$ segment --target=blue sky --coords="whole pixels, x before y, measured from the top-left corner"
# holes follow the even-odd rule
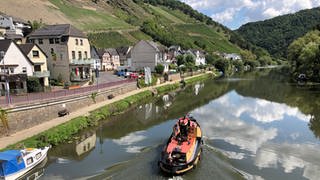
[[[211,17],[216,21],[232,29],[237,29],[243,24],[256,21],[268,19],[281,15],[296,12],[303,9],[308,9],[320,6],[320,0],[179,0],[188,4],[195,9]]]

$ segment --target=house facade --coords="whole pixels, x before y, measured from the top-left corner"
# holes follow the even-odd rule
[[[91,57],[93,61],[93,64],[91,68],[95,71],[97,70],[100,71],[101,69],[101,60],[98,53],[96,48],[93,46],[91,46]]]
[[[131,61],[133,69],[137,71],[142,70],[146,67],[150,67],[151,71],[154,71],[157,64],[161,64],[165,63],[164,60],[165,53],[164,48],[158,45],[154,42],[141,40],[132,48],[131,53]]]
[[[110,48],[106,49],[106,52],[108,52],[110,56],[111,60],[111,66],[112,66],[111,70],[116,70],[118,66],[119,68],[120,64],[120,57],[118,53],[115,48]]]
[[[42,51],[38,45],[29,43],[27,44],[19,44],[20,48],[25,55],[33,62],[34,66],[33,78],[34,77],[39,78],[40,84],[43,86],[49,86],[49,83],[50,71],[48,71],[47,62],[47,58],[46,54]]]
[[[128,66],[130,65],[131,67],[131,61],[129,64],[129,59],[131,59],[131,52],[132,46],[128,46],[126,47],[122,47],[116,48],[117,51],[119,55],[120,61],[120,66]]]
[[[234,60],[241,60],[241,56],[235,53],[227,54],[229,53],[224,53],[223,56],[225,59]]]
[[[101,60],[101,69],[99,70],[103,71],[107,71],[112,69],[111,55],[110,55],[108,51],[107,53],[105,49],[98,49],[97,52],[99,56],[99,57]]]
[[[79,30],[69,24],[60,24],[58,25],[49,25],[39,29],[27,36],[28,42],[37,44],[40,48],[44,51],[48,58],[48,68],[50,72],[51,78],[59,80],[60,79],[64,82],[74,82],[89,81],[92,74],[91,68],[94,61],[91,58],[90,44],[86,36]]]
[[[32,61],[24,54],[16,43],[10,40],[0,40],[0,85],[1,95],[5,95],[5,93],[9,91],[9,92],[14,94],[25,93],[27,92],[27,76],[33,76],[34,69],[34,65]]]

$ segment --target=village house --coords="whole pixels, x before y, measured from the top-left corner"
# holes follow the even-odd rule
[[[100,71],[107,71],[112,69],[111,54],[110,56],[109,52],[106,52],[105,49],[97,49],[97,54],[98,52],[99,59],[101,59],[101,67]]]
[[[112,69],[112,70],[116,70],[118,66],[119,68],[120,64],[120,58],[118,53],[115,48],[107,48],[106,51],[107,52],[110,54]]]
[[[132,46],[125,46],[127,47],[122,47],[116,48],[117,51],[119,55],[120,61],[120,66],[128,66],[130,65],[131,67],[131,52]]]
[[[47,57],[45,53],[41,50],[39,46],[35,44],[28,43],[26,44],[19,44],[20,48],[25,55],[32,61],[34,65],[34,69],[33,76],[39,78],[40,83],[43,87],[45,86],[49,87],[49,83],[50,71],[48,71],[47,64]]]
[[[141,40],[132,48],[131,53],[132,64],[132,68],[137,71],[142,70],[146,67],[150,67],[151,71],[155,71],[155,68],[157,64],[162,64],[165,66],[165,70],[168,70],[168,63],[165,62],[166,58],[165,52],[165,48],[164,47],[159,45],[154,42],[150,41]]]
[[[98,53],[96,48],[93,46],[91,46],[91,58],[93,61],[92,67],[91,67],[93,70],[94,71],[98,70],[99,72],[101,69],[101,60]]]
[[[9,91],[9,92],[14,94],[25,93],[27,92],[27,76],[33,76],[34,68],[34,63],[21,51],[19,47],[14,41],[10,40],[0,40],[0,70],[1,68],[0,81],[1,95],[5,95],[5,93]]]
[[[104,71],[109,71],[116,70],[120,65],[120,59],[119,55],[116,50],[117,49],[111,48],[107,48],[109,49],[101,49],[97,50],[99,57],[100,59],[101,57],[101,70]]]
[[[31,31],[31,27],[28,23],[21,19],[9,16],[5,14],[1,13],[0,14],[0,32],[6,39],[10,39],[16,41],[18,44],[23,43],[24,37],[25,34]]]
[[[82,32],[69,24],[60,24],[56,25],[48,25],[37,30],[27,36],[28,42],[37,44],[48,56],[48,69],[50,70],[51,78],[59,80],[60,79],[64,82],[76,82],[89,81],[92,75],[92,71],[91,69],[93,62],[91,59],[90,45],[86,35]]]
[[[191,51],[195,58],[195,65],[197,66],[201,65],[205,65],[206,63],[205,55],[204,52],[203,52],[199,50],[191,50]]]
[[[235,53],[227,54],[229,53],[223,53],[222,57],[223,55],[223,58],[231,60],[241,60],[241,56]]]

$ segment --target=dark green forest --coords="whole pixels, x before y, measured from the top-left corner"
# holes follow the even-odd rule
[[[287,49],[290,44],[297,38],[301,37],[314,28],[320,23],[320,7],[307,10],[303,10],[296,13],[276,17],[268,20],[250,23],[246,24],[242,26],[236,31],[249,42],[257,46],[261,47],[265,49],[272,55],[278,57],[287,57]]]

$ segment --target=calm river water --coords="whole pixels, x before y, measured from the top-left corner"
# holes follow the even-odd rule
[[[211,80],[190,86],[181,91],[170,93],[148,102],[126,113],[113,118],[110,122],[103,123],[97,128],[84,131],[75,142],[53,148],[50,152],[47,164],[34,174],[45,180],[76,179],[220,179],[320,179],[320,90],[316,87],[306,87],[288,83],[277,74],[273,72],[257,72],[257,73],[229,79]],[[157,164],[162,147],[169,136],[176,119],[183,115],[189,112],[199,121],[204,133],[204,145],[201,163],[197,168],[181,176],[175,177],[165,175],[159,171]]]

